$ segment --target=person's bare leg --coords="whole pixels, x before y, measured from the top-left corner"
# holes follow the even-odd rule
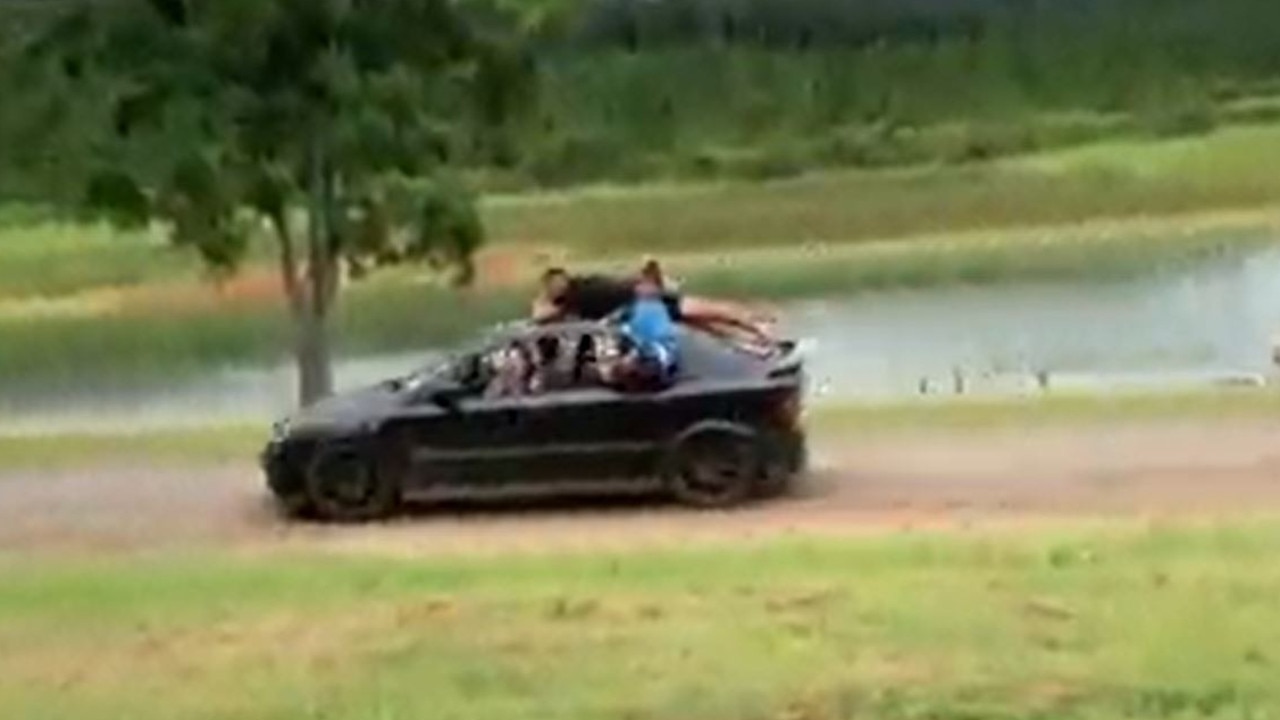
[[[761,340],[758,333],[748,330],[744,330],[740,325],[715,321],[709,321],[705,319],[684,317],[683,322],[736,347],[744,352],[763,357],[769,356],[772,351],[773,343],[772,339]]]
[[[775,340],[758,322],[754,321],[749,310],[743,306],[733,303],[711,300],[700,297],[692,296],[681,298],[681,313],[686,321],[704,327],[712,325],[725,325],[744,331],[753,337],[755,341],[764,344],[770,344]]]

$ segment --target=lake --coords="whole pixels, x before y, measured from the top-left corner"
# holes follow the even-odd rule
[[[783,307],[784,331],[814,342],[809,364],[815,395],[825,400],[880,400],[931,394],[996,394],[1084,389],[1108,393],[1134,387],[1175,389],[1233,378],[1263,377],[1271,372],[1271,343],[1280,331],[1280,249],[1239,257],[1224,257],[1175,273],[1114,282],[1003,285],[876,293],[798,303]],[[291,366],[264,368],[232,368],[185,383],[156,387],[144,392],[100,388],[9,403],[3,408],[3,432],[31,432],[162,427],[219,422],[266,422],[290,410],[295,387]],[[336,372],[339,388],[359,386],[418,367],[431,356],[430,348],[421,352],[342,360]]]

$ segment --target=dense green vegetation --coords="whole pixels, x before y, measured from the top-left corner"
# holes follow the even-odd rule
[[[475,146],[463,137],[450,151],[468,164],[486,166],[479,179],[491,189],[667,177],[776,177],[829,166],[875,167],[927,162],[963,162],[1114,137],[1166,136],[1201,132],[1221,123],[1270,121],[1280,117],[1276,71],[1280,56],[1272,32],[1279,11],[1269,0],[1061,0],[844,1],[840,0],[545,0],[517,5],[557,7],[529,50],[540,76],[539,108],[530,118],[508,125],[503,143]],[[23,122],[28,142],[2,149],[54,177],[75,163],[85,146],[41,147],[42,122]],[[5,175],[0,181],[4,191],[26,195],[30,184],[18,175]],[[0,116],[32,113],[14,102]],[[48,176],[49,186],[68,189]]]
[[[1276,119],[1277,104],[1255,99],[1275,93],[1278,51],[1271,33],[1280,12],[1268,0],[1065,0],[1053,3],[1030,0],[865,1],[817,0],[584,0],[574,3],[537,45],[544,90],[538,126],[525,129],[504,160],[509,171],[492,180],[515,185],[572,183],[590,179],[635,179],[661,176],[776,178],[817,166],[879,166],[929,162],[962,162],[1119,136],[1162,136],[1200,132],[1218,123]]]
[[[1240,526],[1071,528],[1032,536],[994,530],[961,536],[904,535],[857,540],[738,541],[734,547],[577,555],[403,559],[306,555],[188,553],[94,560],[0,558],[0,715],[17,718],[295,718],[594,718],[886,718],[1261,718],[1280,710],[1273,655],[1280,638],[1280,571],[1273,559],[1280,529],[1264,523]]]

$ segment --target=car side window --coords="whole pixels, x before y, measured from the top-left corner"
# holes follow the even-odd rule
[[[608,388],[612,387],[605,379],[609,363],[616,362],[621,353],[616,339],[608,330],[590,330],[582,332],[535,334],[515,339],[502,346],[494,348],[483,356],[482,366],[486,369],[483,395],[488,399],[518,396],[544,396],[573,391]]]
[[[483,383],[485,372],[481,356],[477,353],[466,353],[458,358],[453,364],[449,371],[450,379],[465,387],[470,388],[478,387]]]

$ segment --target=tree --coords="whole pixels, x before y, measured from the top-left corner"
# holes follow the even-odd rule
[[[162,224],[176,244],[193,248],[214,271],[232,272],[241,264],[255,234],[273,237],[281,281],[294,323],[300,399],[304,406],[332,392],[330,324],[344,276],[359,277],[378,266],[425,260],[460,284],[472,279],[471,256],[482,240],[482,227],[472,199],[449,171],[458,164],[480,156],[533,99],[532,68],[506,13],[472,2],[464,7],[451,0],[91,0],[77,3],[42,32],[28,54],[84,90],[75,97],[81,137],[84,117],[93,118],[92,169],[85,174],[86,205],[125,225]]]

